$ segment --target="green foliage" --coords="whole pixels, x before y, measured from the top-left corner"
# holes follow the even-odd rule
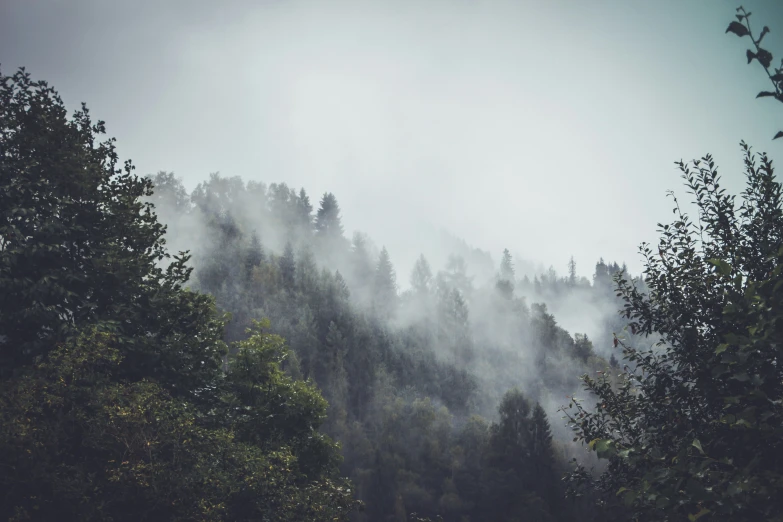
[[[236,353],[229,362],[229,372],[223,389],[228,393],[224,400],[229,406],[231,424],[238,440],[248,443],[268,451],[278,451],[287,447],[298,459],[298,466],[307,476],[317,476],[336,472],[340,459],[337,446],[327,437],[318,431],[326,416],[327,403],[312,383],[294,380],[281,369],[283,362],[291,355],[280,336],[268,333],[269,320],[256,322],[249,338],[237,343]]]
[[[323,401],[313,389],[305,387],[306,398],[277,408],[287,422],[267,418],[255,424],[258,430],[275,434],[274,443],[256,444],[246,435],[248,422],[239,418],[234,426],[206,428],[196,407],[175,398],[151,381],[128,382],[118,379],[122,358],[113,335],[93,330],[47,355],[43,361],[2,382],[0,400],[0,489],[0,516],[14,520],[275,520],[284,521],[345,519],[353,504],[347,485],[324,478],[310,481],[301,470],[307,468],[298,440],[290,447],[284,437],[308,430],[306,416],[323,409]],[[289,389],[293,384],[281,379],[274,363],[258,368],[257,378],[269,381],[268,394]],[[251,343],[262,353],[275,353],[279,347],[274,341],[254,339]]]
[[[756,98],[769,97],[783,103],[783,59],[777,68],[772,66],[773,56],[771,52],[761,47],[762,40],[766,34],[770,32],[769,27],[764,26],[758,37],[754,37],[750,24],[750,18],[751,14],[741,6],[737,8],[736,21],[732,21],[726,30],[726,34],[730,32],[740,37],[749,37],[753,45],[753,49],[748,49],[746,53],[748,65],[756,60],[763,68],[773,86],[773,91],[762,91],[757,94]],[[775,139],[783,137],[783,130],[777,132],[773,139]]]
[[[645,280],[650,290],[644,292],[620,275],[615,280],[626,304],[623,311],[632,331],[658,340],[651,348],[633,347],[628,338],[618,340],[628,365],[616,388],[608,376],[584,379],[586,389],[598,399],[594,410],[576,399],[565,410],[578,439],[588,442],[598,456],[609,460],[608,470],[595,485],[601,505],[612,511],[619,500],[635,520],[679,520],[705,517],[711,520],[781,520],[783,492],[783,409],[783,376],[779,362],[783,318],[781,272],[783,265],[783,193],[766,154],[755,156],[743,142],[747,186],[738,203],[721,188],[716,166],[709,155],[690,164],[678,163],[688,190],[694,195],[699,218],[695,223],[676,206],[674,223],[660,226],[661,238],[656,252],[646,244],[640,248],[646,261]]]
[[[44,82],[34,82],[22,69],[12,76],[0,76],[0,204],[0,372],[5,379],[61,342],[73,337],[81,327],[100,322],[115,333],[124,353],[122,369],[127,378],[154,377],[179,394],[192,391],[214,378],[220,368],[222,325],[214,316],[210,297],[180,290],[191,270],[186,266],[187,256],[176,257],[165,270],[158,264],[168,257],[164,248],[164,227],[157,221],[150,204],[141,202],[140,197],[151,195],[151,181],[135,176],[129,162],[120,170],[113,140],[96,141],[106,131],[103,122],[93,123],[85,105],[69,119],[61,98]]]
[[[348,483],[336,478],[340,447],[320,432],[327,404],[312,384],[295,380],[282,369],[287,352],[281,338],[258,330],[236,345],[225,375],[220,367],[226,351],[222,319],[216,315],[212,298],[183,288],[191,271],[184,255],[168,261],[163,239],[164,227],[157,221],[151,200],[181,214],[190,210],[176,179],[162,172],[156,178],[162,186],[155,200],[150,179],[134,177],[130,162],[119,170],[112,140],[96,143],[104,123],[93,125],[84,106],[70,120],[55,90],[21,72],[3,79],[0,94],[0,304],[0,518],[8,520],[270,520],[291,522],[305,520],[346,520],[355,505]],[[193,199],[220,233],[218,247],[223,255],[213,257],[203,282],[222,292],[229,275],[248,283],[265,262],[259,239],[251,240],[247,255],[235,255],[229,271],[225,255],[240,252],[241,229],[227,209],[247,193],[244,184],[215,177],[195,191]]]

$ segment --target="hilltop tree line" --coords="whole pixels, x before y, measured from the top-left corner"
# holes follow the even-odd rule
[[[409,289],[400,293],[389,251],[375,248],[369,237],[356,233],[351,240],[345,239],[339,205],[334,194],[324,194],[316,211],[304,189],[294,190],[281,183],[269,185],[213,175],[188,194],[173,174],[162,172],[152,177],[155,207],[170,220],[172,236],[187,233],[202,240],[196,248],[194,288],[215,296],[218,307],[232,316],[225,333],[229,341],[241,339],[248,324],[256,317],[270,318],[273,332],[289,340],[293,352],[284,367],[292,376],[316,383],[330,404],[324,431],[342,443],[344,459],[341,470],[350,477],[364,506],[359,520],[403,520],[411,511],[421,516],[442,516],[446,520],[502,520],[534,510],[539,520],[564,520],[572,517],[574,507],[562,505],[560,476],[577,447],[552,440],[548,417],[541,403],[551,406],[554,396],[576,391],[573,374],[605,368],[609,362],[597,356],[587,335],[570,336],[541,303],[528,306],[520,292],[527,288],[555,295],[579,288],[594,291],[594,299],[606,299],[611,284],[606,263],[599,263],[595,286],[584,280],[566,282],[552,273],[528,282],[515,276],[513,258],[505,251],[492,281],[482,285],[475,283],[464,258],[454,254],[437,273],[422,254],[412,267]],[[260,230],[273,239],[265,242]],[[531,432],[543,437],[535,442]]]

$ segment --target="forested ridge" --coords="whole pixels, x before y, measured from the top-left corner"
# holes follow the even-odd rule
[[[275,333],[288,340],[294,351],[284,367],[293,377],[315,381],[330,404],[324,430],[342,444],[344,460],[340,470],[351,479],[366,507],[358,519],[379,520],[412,512],[455,520],[496,516],[535,509],[541,520],[571,516],[559,500],[560,476],[578,449],[562,436],[552,441],[550,422],[542,404],[553,414],[579,386],[573,375],[604,370],[610,362],[596,354],[589,336],[565,332],[544,304],[527,305],[526,295],[542,296],[554,304],[576,294],[586,305],[618,307],[612,288],[611,273],[621,267],[598,262],[594,283],[577,277],[573,261],[569,275],[561,278],[554,271],[530,278],[517,278],[509,251],[503,252],[492,279],[480,285],[474,281],[465,258],[455,253],[441,270],[436,271],[422,254],[409,275],[409,289],[399,293],[395,269],[385,248],[376,249],[370,239],[357,232],[350,242],[344,237],[339,205],[334,194],[324,193],[316,210],[304,189],[294,190],[283,184],[268,185],[213,175],[187,198],[185,190],[173,174],[161,172],[151,178],[156,191],[151,200],[170,223],[169,233],[178,238],[178,230],[202,241],[194,259],[194,287],[215,297],[218,307],[232,316],[226,331],[227,340],[240,340],[255,317],[268,317]],[[603,345],[611,347],[612,317],[604,327]],[[262,237],[278,238],[278,245],[266,243]]]
[[[137,176],[130,161],[122,163],[102,121],[94,121],[85,105],[70,115],[55,89],[22,70],[0,78],[0,517],[4,520],[157,520],[380,521],[783,520],[783,419],[779,354],[783,342],[783,192],[769,156],[741,143],[747,189],[736,196],[725,191],[712,156],[676,164],[697,211],[695,219],[674,198],[674,222],[660,225],[658,245],[641,244],[645,272],[630,275],[622,264],[598,260],[584,277],[574,259],[564,261],[565,273],[519,273],[509,249],[492,255],[449,237],[444,266],[433,266],[423,251],[410,274],[398,274],[382,239],[345,231],[337,195],[327,192],[312,202],[305,187],[212,174],[189,193],[174,172]],[[741,8],[727,31],[754,41],[747,59],[763,66],[775,90],[759,94],[783,102],[783,66],[774,69],[771,56],[751,30],[748,13]],[[577,307],[591,311],[591,332],[568,332],[557,319]]]

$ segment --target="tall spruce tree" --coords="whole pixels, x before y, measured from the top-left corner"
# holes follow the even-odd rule
[[[373,306],[376,313],[380,317],[387,319],[392,318],[396,312],[398,297],[396,279],[396,274],[394,269],[387,249],[383,247],[379,257],[375,273],[374,296]]]

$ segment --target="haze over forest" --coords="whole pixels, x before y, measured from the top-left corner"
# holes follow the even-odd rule
[[[80,1],[5,2],[0,8],[0,64],[2,68],[2,178],[0,182],[0,414],[0,518],[11,520],[337,520],[366,521],[783,520],[781,375],[783,196],[772,165],[780,140],[783,67],[763,53],[783,51],[783,6],[776,2],[689,2],[333,1],[119,3]]]
[[[637,244],[655,239],[655,224],[669,217],[666,193],[680,183],[671,162],[714,152],[735,192],[741,187],[741,163],[734,152],[740,138],[756,144],[773,132],[776,116],[762,103],[735,104],[743,95],[764,89],[764,76],[747,74],[743,50],[718,30],[737,5],[731,2],[518,2],[506,1],[338,2],[133,2],[3,2],[0,13],[0,47],[5,70],[23,66],[56,86],[71,109],[84,100],[105,121],[122,157],[132,158],[139,173],[174,172],[189,191],[213,173],[306,188],[315,200],[325,192],[335,193],[343,210],[348,237],[357,229],[386,245],[400,273],[407,274],[430,239],[423,231],[445,229],[497,258],[504,248],[534,265],[564,272],[572,254],[587,278],[599,257],[624,261],[635,274],[641,270]],[[753,8],[771,21],[783,15],[776,1],[755,1]],[[779,47],[781,35],[774,31],[767,36],[771,48]]]

